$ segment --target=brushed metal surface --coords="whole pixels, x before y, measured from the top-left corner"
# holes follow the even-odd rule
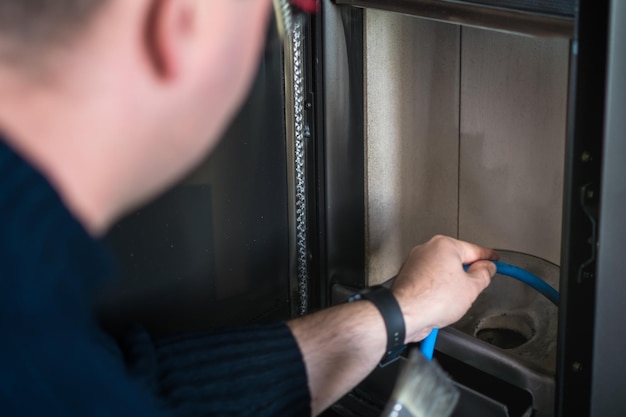
[[[367,266],[370,286],[386,280],[395,274],[412,247],[438,233],[456,235],[457,227],[459,100],[459,27],[378,10],[366,10],[365,24],[366,108],[367,244]]]
[[[462,36],[460,179],[459,202],[459,238],[489,246],[532,254],[556,264],[560,263],[561,226],[568,81],[569,42],[561,39],[537,39],[463,27]]]
[[[363,11],[357,8],[332,6],[332,0],[324,0],[322,11],[324,25],[323,38],[323,63],[324,158],[325,170],[324,174],[325,236],[327,271],[321,272],[328,277],[328,282],[337,282],[358,287],[365,286],[365,184],[364,128],[363,55]]]

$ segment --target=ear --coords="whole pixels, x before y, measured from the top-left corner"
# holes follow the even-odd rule
[[[197,28],[197,2],[190,0],[152,0],[147,11],[145,30],[145,40],[149,61],[156,75],[166,81],[175,78],[180,74],[189,45]]]

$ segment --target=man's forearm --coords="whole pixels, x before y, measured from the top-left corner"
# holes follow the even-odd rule
[[[341,397],[370,373],[383,356],[387,340],[385,325],[381,315],[373,303],[366,301],[360,301],[349,304],[345,304],[321,311],[302,318],[293,320],[288,323],[301,349],[306,366],[312,402],[311,406],[313,415],[317,415]]]

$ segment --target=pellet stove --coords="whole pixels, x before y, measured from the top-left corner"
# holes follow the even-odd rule
[[[610,256],[601,254],[624,246],[625,220],[603,217],[626,202],[625,181],[618,154],[609,151],[611,140],[625,141],[611,124],[611,116],[626,112],[615,98],[625,73],[614,67],[626,49],[618,35],[620,6],[617,2],[593,3],[570,1],[421,1],[340,0],[324,3],[323,14],[310,35],[318,72],[308,99],[319,113],[305,116],[318,121],[316,153],[323,161],[323,207],[317,215],[325,233],[320,245],[328,289],[338,303],[351,289],[379,283],[394,276],[412,245],[440,232],[501,250],[503,260],[525,267],[561,290],[562,301],[558,309],[530,288],[499,276],[460,322],[441,332],[436,357],[462,388],[462,401],[455,415],[534,416],[609,415],[626,409],[603,404],[618,400],[606,393],[607,380],[621,375],[612,368],[621,359],[598,355],[616,341],[620,303],[611,311],[604,299],[621,292],[622,280],[609,271]],[[378,415],[395,377],[391,370],[379,370],[334,408],[339,415]],[[613,335],[603,340],[601,328]]]

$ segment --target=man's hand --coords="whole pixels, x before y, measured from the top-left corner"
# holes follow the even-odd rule
[[[444,327],[460,319],[478,295],[488,284],[496,269],[491,260],[498,260],[495,251],[450,238],[438,236],[426,243],[413,249],[401,270],[392,288],[403,312],[407,333],[406,342],[415,342],[425,337],[433,327]],[[381,359],[386,348],[387,334],[382,316],[374,304],[366,300],[340,305],[288,322],[301,350],[305,362],[312,401],[312,412],[315,416],[332,404],[363,379]],[[463,265],[472,264],[468,271],[464,272]]]
[[[491,277],[496,274],[496,266],[491,262],[499,259],[495,251],[443,236],[435,236],[428,242],[413,249],[397,277],[392,288],[393,292],[401,306],[404,316],[406,328],[406,342],[417,342],[426,337],[434,327],[441,328],[456,322],[465,314],[479,294],[489,285]],[[468,272],[464,271],[463,266],[471,264]]]

